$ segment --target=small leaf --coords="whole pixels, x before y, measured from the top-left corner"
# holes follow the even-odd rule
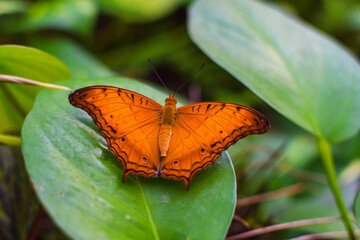
[[[79,45],[69,39],[65,38],[55,37],[41,37],[33,41],[31,45],[37,48],[47,52],[57,57],[67,65],[74,79],[87,78],[92,78],[109,76],[113,76],[115,74],[86,50]]]
[[[325,138],[331,142],[335,142],[346,139],[355,134],[360,126],[360,70],[359,65],[353,56],[336,42],[274,6],[255,1],[245,0],[201,0],[195,2],[190,10],[189,32],[194,42],[217,63],[222,66],[286,117],[311,133]]]
[[[48,83],[71,78],[70,72],[62,62],[56,58],[46,53],[39,50],[27,47],[11,45],[0,46],[0,74],[12,75]],[[14,135],[19,134],[23,120],[28,112],[31,108],[36,95],[40,89],[39,87],[30,86],[7,83],[0,83],[0,115],[2,119],[2,123],[0,126],[0,133],[12,134]]]
[[[96,5],[94,1],[82,1],[60,0],[55,0],[51,1],[39,1],[33,2],[30,8],[26,11],[26,15],[13,25],[9,26],[5,25],[8,32],[19,32],[50,28],[55,29],[59,29],[72,32],[81,36],[88,36],[91,32],[93,28],[97,13]]]
[[[103,10],[108,13],[116,15],[131,22],[141,22],[155,20],[165,16],[174,11],[176,7],[186,0],[154,0],[150,1],[144,0],[124,0],[120,1],[116,0],[104,0],[99,2]]]
[[[0,16],[5,15],[19,13],[27,12],[26,11],[28,8],[28,3],[24,1],[14,1],[8,0],[10,1],[4,1],[4,0],[0,2]]]
[[[234,211],[236,196],[235,178],[230,159],[224,154],[216,163],[194,177],[189,192],[185,190],[184,183],[162,178],[147,178],[129,175],[125,183],[121,182],[123,173],[121,164],[108,149],[106,141],[90,117],[83,111],[70,105],[67,93],[63,91],[43,90],[38,96],[33,109],[26,119],[22,133],[22,147],[28,172],[37,189],[37,194],[49,213],[58,225],[74,239],[224,239]],[[94,79],[59,83],[75,89],[91,85],[111,85],[133,90],[152,98],[163,104],[167,95],[151,87],[133,80],[124,78],[100,78]]]
[[[357,191],[359,192],[357,192],[353,206],[353,213],[356,220],[359,226],[360,224],[360,190]]]

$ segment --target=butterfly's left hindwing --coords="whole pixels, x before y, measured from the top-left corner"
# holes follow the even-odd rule
[[[193,104],[178,108],[177,113],[177,119],[174,127],[167,157],[161,162],[164,167],[162,174],[166,177],[173,178],[179,180],[184,180],[188,187],[195,173],[202,170],[207,166],[213,164],[223,151],[240,139],[251,134],[260,134],[264,133],[269,129],[270,125],[269,121],[260,113],[253,109],[242,105],[228,103],[214,102],[205,102],[203,103]]]
[[[154,101],[138,93],[119,88],[106,86],[92,86],[76,90],[68,96],[71,104],[86,111],[93,119],[101,132],[105,134],[109,149],[113,151],[116,157],[123,163],[124,171],[124,180],[129,173],[140,174],[148,177],[158,175],[154,167],[160,164],[158,141],[159,126],[158,121],[162,106]]]

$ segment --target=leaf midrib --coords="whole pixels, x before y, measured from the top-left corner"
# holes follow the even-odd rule
[[[154,239],[159,240],[160,240],[160,238],[157,229],[155,225],[155,223],[152,217],[151,211],[144,193],[143,189],[141,185],[138,177],[136,177],[136,182],[140,190],[141,195],[143,199],[144,204],[146,209],[146,212],[148,216],[151,227],[152,230],[154,235]]]

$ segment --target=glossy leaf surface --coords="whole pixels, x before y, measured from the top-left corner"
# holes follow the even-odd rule
[[[333,40],[304,23],[274,6],[250,0],[239,1],[235,0],[201,0],[194,3],[190,10],[190,20],[188,26],[193,41],[210,57],[286,117],[308,131],[318,136],[325,137],[328,141],[335,142],[348,138],[358,131],[360,124],[360,71],[359,64],[349,52]]]
[[[33,109],[26,119],[22,132],[23,150],[29,175],[36,186],[38,195],[52,217],[62,229],[74,238],[91,239],[223,239],[232,218],[236,198],[234,173],[230,160],[225,153],[211,166],[195,176],[189,191],[187,193],[183,183],[172,180],[138,177],[130,175],[125,183],[121,182],[123,172],[121,164],[108,149],[105,140],[90,117],[83,111],[69,104],[67,91],[43,90],[39,95]],[[166,95],[147,85],[125,78],[101,78],[92,80],[64,82],[60,84],[76,89],[91,85],[111,85],[133,90],[145,95],[163,104]]]

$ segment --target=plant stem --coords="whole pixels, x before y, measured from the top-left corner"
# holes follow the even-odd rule
[[[65,90],[70,92],[72,91],[71,89],[67,87],[54,84],[41,82],[29,79],[16,76],[0,74],[0,82],[5,82],[22,84],[38,86],[46,88],[62,90]]]
[[[2,143],[6,145],[13,146],[20,146],[21,144],[21,140],[20,136],[16,136],[10,135],[0,134],[0,143]]]
[[[304,184],[300,183],[298,183],[291,186],[285,187],[274,191],[256,195],[246,198],[244,198],[237,200],[236,207],[241,207],[271,200],[275,199],[300,193],[304,190]]]
[[[357,239],[346,208],[343,200],[341,194],[339,187],[337,183],[336,174],[333,157],[329,143],[323,138],[317,136],[317,141],[320,154],[328,183],[332,192],[334,198],[338,209],[342,217],[342,220],[348,233],[348,237],[353,240]]]

